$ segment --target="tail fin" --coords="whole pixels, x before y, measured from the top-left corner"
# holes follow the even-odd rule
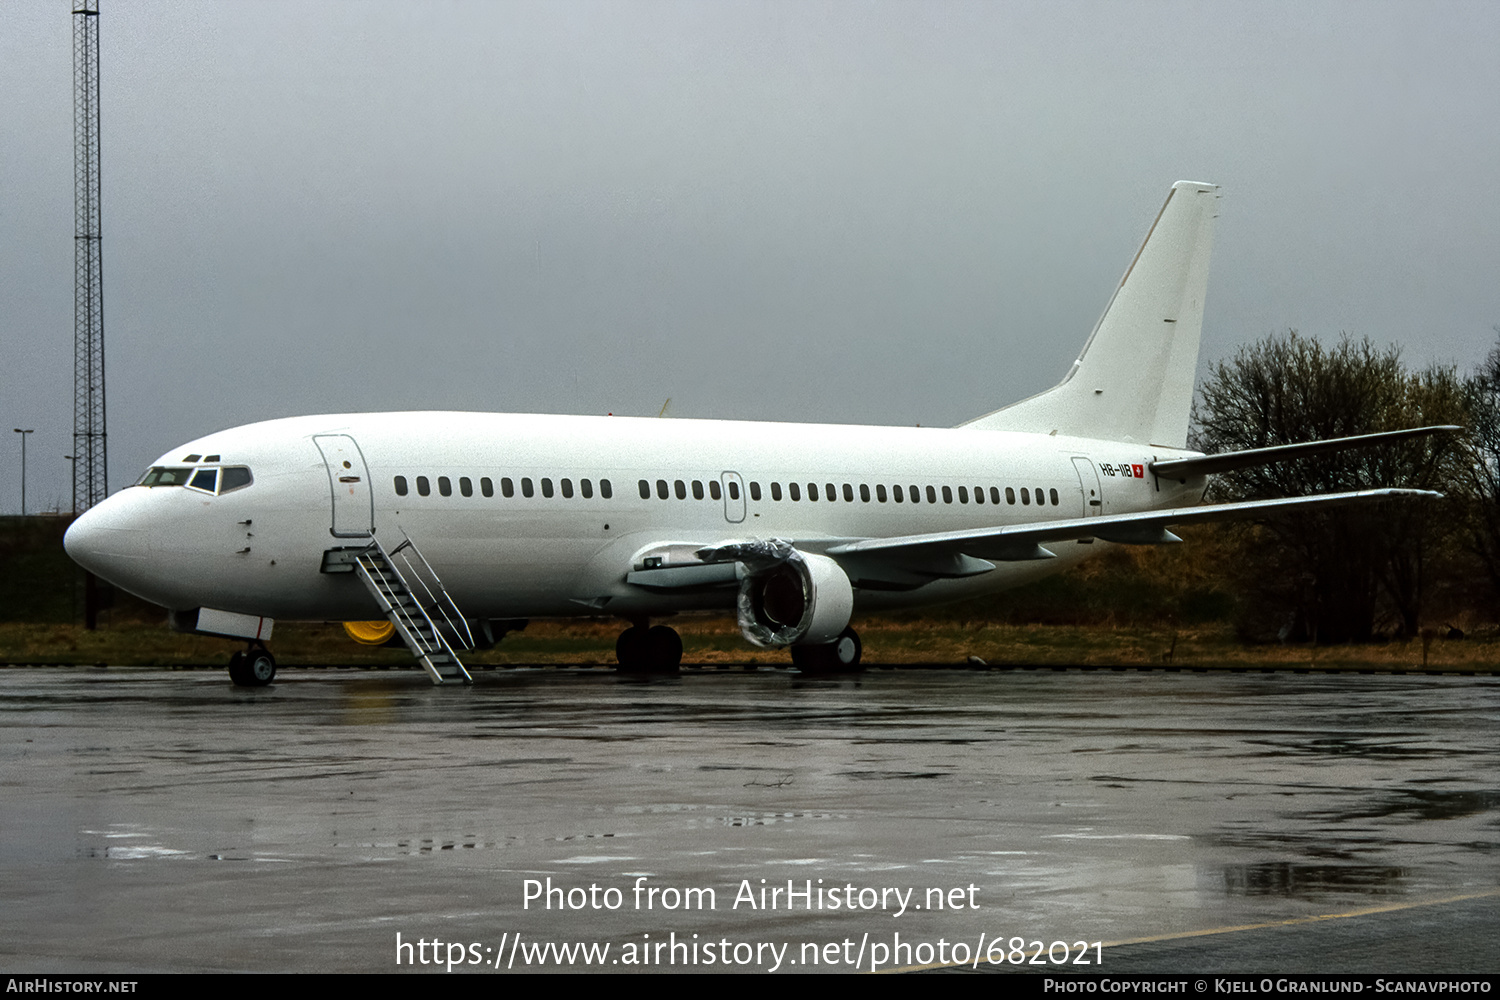
[[[962,425],[984,430],[1006,430],[1135,441],[1169,447],[1185,446],[1194,386],[1212,239],[1220,188],[1214,185],[1184,181],[1176,182],[1151,229],[1075,363],[1056,387]]]

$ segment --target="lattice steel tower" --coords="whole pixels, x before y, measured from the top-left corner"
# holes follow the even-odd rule
[[[99,22],[97,2],[80,1],[74,11],[73,49],[75,93],[75,310],[74,475],[76,513],[81,513],[107,497],[107,462],[106,445],[100,189]]]

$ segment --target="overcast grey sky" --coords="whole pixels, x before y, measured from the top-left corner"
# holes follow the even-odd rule
[[[1224,187],[1205,325],[1204,364],[1275,330],[1401,343],[1410,362],[1475,365],[1495,342],[1500,315],[1500,3],[566,3],[184,3],[104,0],[101,20],[105,317],[112,489],[127,484],[157,455],[198,434],[252,420],[310,412],[413,408],[637,414],[707,417],[949,425],[1053,384],[1076,354],[1173,181],[1208,180]],[[10,427],[32,427],[28,506],[68,506],[72,383],[72,19],[67,1],[0,4],[0,512],[19,510],[19,445]]]

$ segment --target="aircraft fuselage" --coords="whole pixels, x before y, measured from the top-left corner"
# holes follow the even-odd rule
[[[350,574],[326,573],[325,552],[365,545],[371,532],[389,546],[408,536],[416,541],[466,615],[480,619],[593,615],[646,616],[693,609],[730,609],[733,591],[658,590],[625,581],[651,552],[687,552],[727,540],[782,538],[813,554],[844,541],[1158,509],[1198,502],[1204,480],[1159,480],[1144,470],[1149,462],[1192,453],[1129,443],[997,431],[605,417],[424,412],[311,416],[269,421],[210,434],[162,455],[155,469],[248,468],[251,484],[214,493],[184,485],[129,487],[95,508],[70,533],[69,550],[100,575],[148,600],[175,609],[210,607],[242,614],[297,620],[362,620],[380,616],[369,595]],[[897,589],[854,588],[858,611],[939,602],[1025,583],[1097,551],[1101,546],[1071,542],[1046,561],[999,562],[992,572]]]

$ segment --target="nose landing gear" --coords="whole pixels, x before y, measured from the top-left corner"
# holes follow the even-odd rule
[[[276,673],[275,659],[266,647],[258,642],[252,642],[245,651],[236,652],[230,659],[229,666],[230,679],[236,686],[251,687],[263,687],[272,683]]]

